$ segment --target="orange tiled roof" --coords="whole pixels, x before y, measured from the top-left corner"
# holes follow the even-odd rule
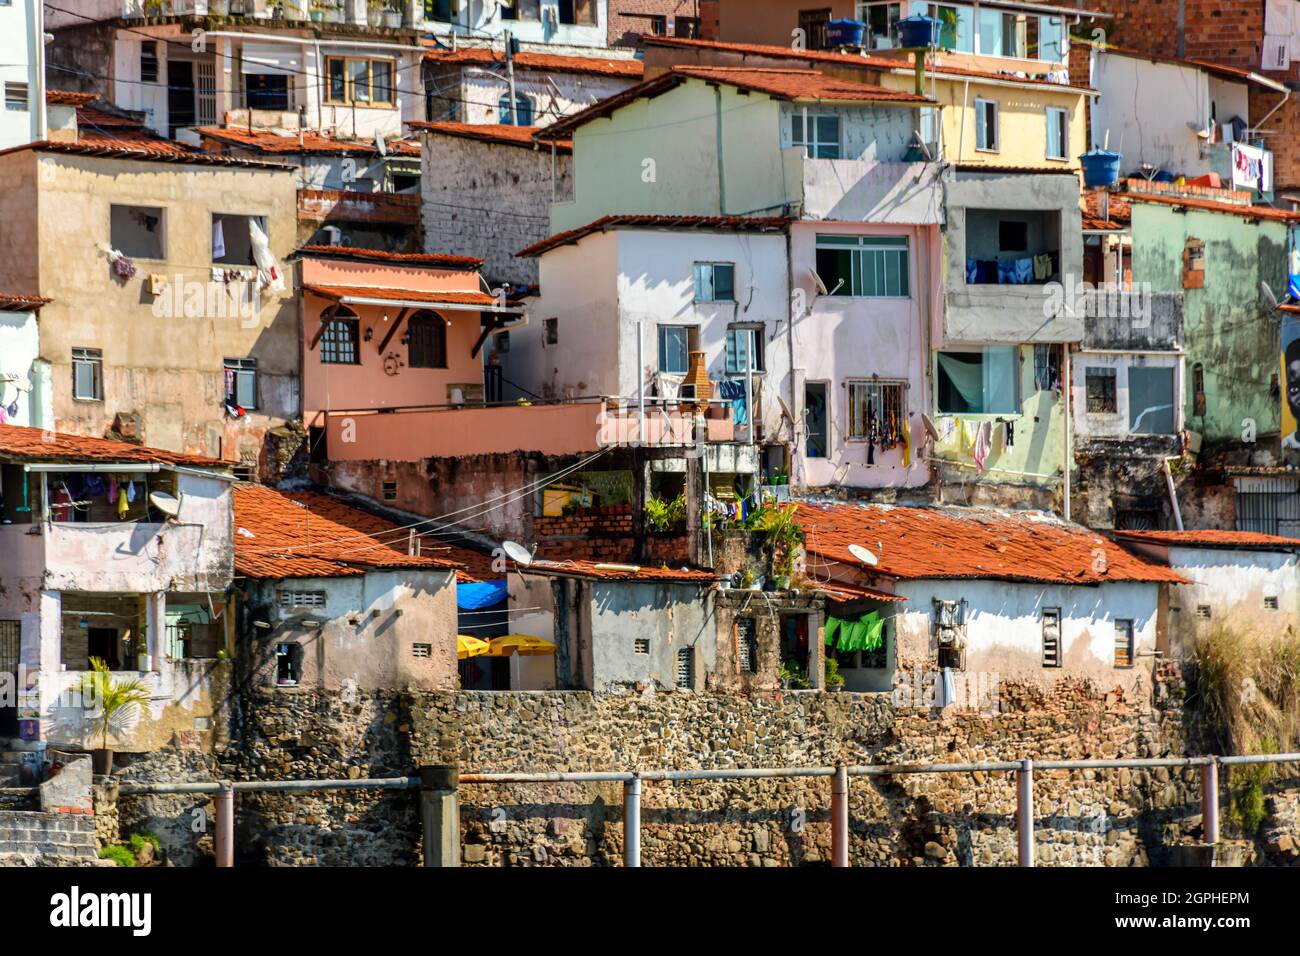
[[[1182,531],[1115,531],[1114,537],[1124,542],[1145,543],[1160,545],[1211,548],[1241,548],[1259,550],[1277,549],[1282,550],[1300,550],[1300,540],[1261,533],[1223,530],[1186,530]]]
[[[1090,585],[1119,581],[1187,583],[1168,568],[1136,556],[1109,539],[1083,527],[1066,523],[1042,513],[1005,512],[992,510],[895,506],[820,506],[798,504],[797,518],[805,533],[809,554],[861,568],[846,548],[856,543],[877,554],[879,562],[869,573],[900,579],[987,579],[1059,584]],[[810,573],[817,573],[816,565],[810,562]]]
[[[1102,218],[1101,194],[1095,190],[1089,190],[1084,193],[1085,207],[1082,218],[1082,231],[1118,231],[1126,229],[1131,225],[1131,207],[1129,202],[1117,194],[1110,194],[1108,201],[1109,218]]]
[[[603,57],[579,57],[522,51],[514,56],[515,68],[539,71],[626,78],[630,80],[640,80],[644,73],[644,64],[641,60]],[[454,65],[505,66],[504,54],[488,48],[478,47],[463,47],[454,51],[429,47],[424,54],[425,62],[442,63]]]
[[[253,578],[332,577],[356,575],[367,569],[456,569],[457,563],[439,557],[406,554],[408,533],[398,526],[318,492],[283,492],[262,486],[242,484],[234,488],[235,534],[235,573]]]
[[[53,105],[61,105],[82,106],[94,101],[98,98],[98,94],[91,92],[80,92],[48,89],[46,93],[46,103]]]
[[[862,600],[874,600],[888,602],[906,602],[906,597],[867,587],[835,580],[825,582],[814,582],[817,590],[833,601],[845,603]]]
[[[31,311],[49,303],[54,300],[45,297],[20,294],[0,293],[0,311],[11,312]]]
[[[373,139],[369,140],[344,139],[312,131],[304,131],[301,136],[297,133],[279,133],[271,130],[230,127],[201,127],[196,130],[201,136],[231,145],[279,155],[320,154],[355,154],[378,155],[379,150]],[[386,143],[386,148],[390,154],[418,156],[420,151],[418,142],[407,140],[396,140]]]
[[[77,142],[39,141],[0,150],[0,156],[28,150],[39,152],[138,161],[231,167],[280,171],[292,171],[291,166],[263,161],[237,158],[191,150],[179,143],[154,138],[124,129],[121,134],[104,135],[82,132]]]
[[[623,214],[603,217],[587,225],[555,234],[516,253],[516,257],[534,257],[563,245],[575,243],[594,233],[616,228],[632,228],[713,231],[775,231],[785,229],[792,220],[781,217],[754,218],[730,216],[686,216]]]
[[[18,461],[37,462],[119,463],[126,464],[152,463],[181,465],[228,470],[229,463],[205,457],[179,453],[102,438],[75,435],[64,433],[46,433],[42,429],[9,424],[0,426],[0,457]]]
[[[610,564],[582,559],[550,560],[539,558],[526,568],[520,568],[521,571],[588,578],[607,581],[658,581],[676,583],[717,584],[719,576],[716,572],[687,568],[674,569],[664,566],[655,567],[624,564]]]
[[[1252,83],[1270,88],[1282,85],[1249,70],[1201,60],[1159,55],[1119,46],[1104,44],[1096,47],[1098,52],[1151,61],[1194,68],[1226,79]]]
[[[730,42],[714,40],[642,35],[645,45],[726,52],[750,56],[771,58],[876,70],[900,70],[910,72],[914,69],[910,61],[892,56],[829,51],[801,50],[775,45]],[[931,63],[927,69],[934,73],[1049,87],[1063,92],[1096,93],[1093,89],[1066,85],[1035,77],[1022,77],[990,71],[972,69],[946,64],[936,67]]]
[[[434,306],[441,304],[474,305],[490,306],[496,304],[496,298],[486,293],[462,291],[434,292],[419,290],[396,289],[383,287],[346,287],[309,284],[302,287],[304,291],[337,301],[345,298],[363,298],[397,302],[404,301],[427,303]]]
[[[1153,203],[1235,215],[1240,217],[1285,222],[1300,222],[1300,213],[1271,207],[1225,202],[1185,196],[1128,192],[1119,195],[1131,202]]]
[[[390,263],[396,265],[431,266],[472,269],[480,268],[484,263],[483,259],[474,257],[423,253],[404,253],[360,248],[351,246],[337,246],[309,244],[300,247],[296,252],[319,257],[376,261]]]
[[[544,128],[527,126],[517,126],[506,124],[473,124],[454,122],[424,122],[414,121],[407,124],[412,129],[461,138],[467,138],[495,144],[535,148],[539,145],[533,137]],[[557,140],[553,142],[559,151],[567,152],[572,150],[572,140]]]

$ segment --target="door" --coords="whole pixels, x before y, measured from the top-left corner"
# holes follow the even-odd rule
[[[177,129],[196,126],[196,99],[194,63],[182,60],[171,60],[168,65],[168,118],[169,136],[174,139]]]
[[[112,670],[120,669],[120,645],[117,628],[97,628],[93,627],[88,629],[88,656],[100,658],[105,661]]]
[[[14,737],[18,735],[17,701],[18,687],[18,666],[20,653],[21,635],[20,622],[15,620],[0,620],[0,737]]]

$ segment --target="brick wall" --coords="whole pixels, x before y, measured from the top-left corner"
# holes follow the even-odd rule
[[[0,815],[0,857],[11,855],[57,858],[82,861],[96,858],[95,821],[92,815],[27,811],[2,811]]]
[[[701,37],[708,39],[720,39],[720,5],[719,0],[699,0],[701,24]]]
[[[700,18],[700,7],[708,5],[706,0],[651,0],[609,0],[609,28],[608,39],[610,45],[635,45],[637,35],[650,32],[650,21],[642,16],[629,16],[629,14],[655,14],[668,17],[668,34],[673,35],[673,18],[677,16]]]
[[[1179,56],[1179,7],[1183,11],[1181,56],[1245,68],[1258,69],[1260,65],[1264,18],[1264,3],[1260,0],[1102,0],[1085,4],[1088,8],[1111,13],[1114,18],[1109,21],[1099,21],[1094,25],[1105,32],[1109,43],[1167,56]]]
[[[549,209],[552,193],[550,152],[450,136],[429,134],[424,137],[422,192],[425,251],[485,258],[484,275],[491,283],[508,282],[517,287],[538,284],[537,260],[516,258],[514,252],[549,236]],[[558,156],[559,194],[563,198],[571,193],[571,156]]]

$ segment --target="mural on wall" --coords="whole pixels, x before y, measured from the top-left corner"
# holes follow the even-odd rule
[[[1285,384],[1281,412],[1282,449],[1300,450],[1300,315],[1285,313],[1281,325],[1281,350],[1282,380]]]

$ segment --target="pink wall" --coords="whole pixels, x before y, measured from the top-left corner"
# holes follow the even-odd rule
[[[480,333],[480,313],[448,310],[440,313],[447,321],[447,369],[414,369],[409,366],[407,347],[401,341],[406,327],[396,332],[381,355],[379,346],[402,311],[401,307],[350,306],[360,319],[360,365],[322,364],[319,345],[310,347],[319,329],[321,313],[333,303],[328,299],[305,292],[303,296],[303,396],[305,420],[311,425],[318,412],[331,409],[348,410],[448,403],[448,385],[483,384],[482,357],[471,357],[471,351]],[[478,274],[474,271],[393,266],[372,262],[349,262],[305,258],[300,261],[301,284],[415,291],[482,292]],[[394,356],[403,364],[385,369],[385,358]],[[373,329],[372,341],[364,341],[367,328]]]

